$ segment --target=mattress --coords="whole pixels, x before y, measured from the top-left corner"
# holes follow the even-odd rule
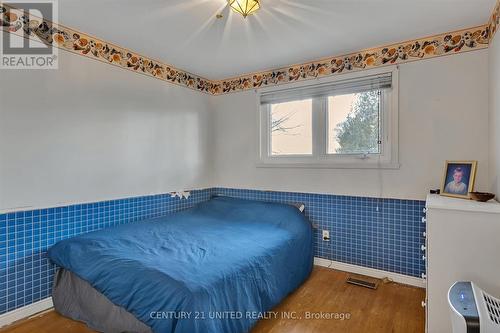
[[[245,200],[223,197],[217,197],[187,210],[162,218],[114,227],[64,240],[49,248],[49,257],[57,265],[85,281],[114,305],[123,309],[155,332],[167,333],[198,332],[248,332],[258,319],[258,315],[270,310],[295,289],[308,277],[312,268],[312,235],[310,222],[294,207],[289,205]]]
[[[137,318],[122,307],[114,305],[108,298],[96,290],[87,282],[81,279],[73,273],[61,268],[56,273],[54,280],[52,295],[55,310],[62,315],[78,321],[84,322],[92,329],[99,332],[112,333],[152,333],[151,328],[137,319]]]

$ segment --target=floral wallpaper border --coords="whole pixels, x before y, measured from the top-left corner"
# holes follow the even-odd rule
[[[322,77],[331,75],[357,71],[367,69],[425,59],[479,49],[487,48],[489,41],[489,27],[485,25],[475,28],[467,29],[435,36],[362,51],[342,56],[327,58],[322,60],[264,72],[260,72],[220,81],[216,85],[220,90],[216,93],[226,93],[264,87]]]
[[[490,39],[491,41],[494,37],[498,29],[498,27],[500,23],[500,0],[498,0],[491,16],[488,24],[490,32]]]
[[[22,11],[0,4],[0,25],[3,30],[23,36],[27,35],[64,50],[94,59],[168,82],[187,87],[197,91],[215,95],[261,88],[350,72],[453,54],[487,48],[490,40],[497,30],[499,20],[500,4],[499,0],[488,24],[481,26],[376,48],[372,48],[354,53],[268,71],[258,72],[218,81],[211,80],[192,74],[156,60],[143,56],[126,49],[61,25],[34,17],[26,17]]]
[[[0,25],[3,30],[22,36],[28,35],[29,38],[38,39],[45,43],[73,53],[81,55],[139,73],[206,93],[212,93],[214,84],[212,81],[176,68],[172,66],[139,54],[105,41],[67,27],[53,23],[47,20],[41,20],[37,17],[24,15],[23,11],[0,4]]]

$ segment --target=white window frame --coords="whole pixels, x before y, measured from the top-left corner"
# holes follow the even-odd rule
[[[381,150],[379,154],[328,154],[328,97],[313,98],[312,119],[313,133],[312,154],[304,155],[271,155],[271,133],[270,129],[271,119],[271,104],[260,105],[261,94],[281,90],[275,87],[262,89],[257,92],[257,103],[259,108],[260,140],[257,167],[272,167],[283,168],[287,167],[310,168],[383,169],[396,169],[400,168],[399,159],[399,122],[398,118],[399,108],[399,69],[397,65],[383,68],[363,71],[325,78],[316,79],[314,84],[333,83],[337,81],[342,81],[359,78],[366,76],[388,73],[392,73],[392,88],[388,90],[382,90],[381,121]],[[289,84],[289,88],[312,86],[311,81]]]

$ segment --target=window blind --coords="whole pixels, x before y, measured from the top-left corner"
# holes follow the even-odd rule
[[[261,105],[281,103],[312,98],[353,93],[357,93],[365,91],[387,89],[392,87],[392,73],[384,73],[375,75],[359,78],[312,85],[294,88],[291,88],[262,93],[260,97]]]

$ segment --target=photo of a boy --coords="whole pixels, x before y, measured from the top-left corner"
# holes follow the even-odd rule
[[[459,198],[470,199],[470,192],[472,192],[474,187],[477,163],[477,161],[446,161],[444,177],[441,184],[441,195]]]
[[[464,170],[460,167],[458,167],[454,169],[453,174],[453,180],[448,183],[445,188],[446,193],[462,195],[467,195],[467,191],[468,187],[462,180],[464,175]]]

